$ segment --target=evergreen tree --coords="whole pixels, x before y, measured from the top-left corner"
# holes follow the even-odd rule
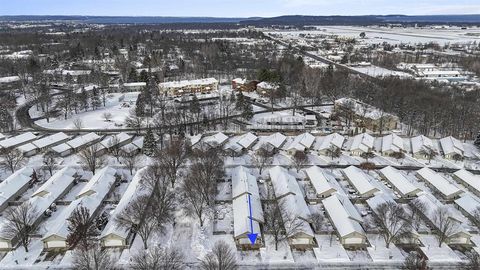
[[[0,107],[0,131],[7,132],[12,131],[13,129],[13,118],[12,116],[4,106]]]
[[[238,110],[243,110],[244,107],[246,102],[245,99],[245,98],[242,92],[241,92],[237,95],[235,107]]]
[[[102,103],[100,97],[98,89],[95,86],[92,91],[91,102],[91,106],[93,110],[95,110],[99,107],[100,107]]]
[[[144,138],[143,151],[144,154],[148,156],[152,156],[154,154],[156,147],[156,143],[152,129],[149,128]]]
[[[193,114],[198,115],[201,111],[201,109],[199,101],[196,95],[194,95],[190,104],[190,112]]]
[[[138,73],[135,68],[132,67],[130,70],[129,74],[128,75],[128,82],[137,82],[138,80]]]
[[[136,103],[136,105],[135,112],[137,116],[141,117],[145,115],[145,97],[143,93],[140,93],[138,96]]]
[[[253,109],[253,105],[250,103],[246,102],[243,107],[242,117],[247,120],[250,120],[254,115]]]
[[[81,110],[82,109],[86,111],[87,111],[88,107],[88,94],[84,87],[82,87],[82,89],[80,93],[78,95],[78,99]]]

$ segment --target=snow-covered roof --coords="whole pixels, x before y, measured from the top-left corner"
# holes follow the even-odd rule
[[[251,204],[252,221],[254,232],[260,234],[259,222],[262,223],[264,222],[263,212],[259,196],[255,195],[244,194],[239,197],[233,200],[232,205],[233,209],[234,225],[234,238],[248,233],[252,233],[250,223],[250,207]],[[250,205],[249,204],[249,195],[250,197]]]
[[[452,154],[457,154],[463,156],[465,151],[462,142],[455,138],[451,136],[440,139],[440,144],[442,148],[442,150],[445,155]]]
[[[471,188],[480,193],[480,176],[478,175],[476,175],[466,170],[462,169],[460,170],[455,172],[453,175],[458,178],[462,181],[469,185]]]
[[[259,196],[259,191],[256,179],[256,177],[251,174],[248,169],[242,166],[238,166],[233,170],[232,175],[232,197],[235,198],[246,193],[254,195]]]
[[[369,150],[373,149],[374,143],[374,137],[366,133],[356,135],[353,139],[352,143],[350,146],[350,151],[360,150],[364,152],[368,152]]]
[[[114,183],[115,179],[114,175],[115,171],[114,168],[106,167],[94,175],[82,190],[76,197],[77,199],[72,202],[55,220],[52,227],[48,227],[48,232],[44,235],[43,239],[47,238],[53,235],[62,237],[66,239],[68,235],[68,224],[67,220],[76,208],[82,206],[89,210],[90,217],[94,213],[101,204],[110,190],[111,185]],[[90,194],[89,190],[95,191]]]
[[[298,193],[294,194],[290,194],[278,200],[282,202],[287,214],[292,215],[294,216],[290,218],[296,217],[304,220],[310,220],[310,211],[302,194],[303,193]]]
[[[80,136],[79,136],[71,140],[66,142],[66,144],[67,144],[73,148],[76,149],[83,146],[93,142],[100,139],[102,137],[93,132]]]
[[[97,172],[95,174],[82,189],[77,195],[76,197],[79,198],[86,195],[97,192],[99,193],[102,192],[102,193],[106,190],[108,191],[111,187],[111,186],[115,181],[115,177],[116,171],[114,168],[106,166],[108,167],[103,168]]]
[[[247,80],[242,78],[236,78],[231,81],[234,82],[238,84],[245,84]]]
[[[58,143],[62,141],[66,140],[71,137],[62,132],[59,132],[40,139],[32,142],[36,147],[40,148],[44,148]]]
[[[18,81],[20,81],[20,77],[18,76],[7,76],[5,77],[0,77],[0,84],[5,83],[10,83]]]
[[[399,152],[405,150],[403,139],[397,135],[392,133],[382,138],[382,152]]]
[[[140,137],[138,137],[133,140],[132,143],[134,145],[141,149],[143,148],[144,141],[144,137],[142,136]]]
[[[392,115],[384,112],[368,104],[362,102],[355,99],[349,98],[342,98],[335,101],[335,104],[339,105],[353,111],[356,115],[367,118],[375,120],[377,120],[383,117],[388,116],[392,116]]]
[[[282,134],[277,132],[267,137],[266,141],[270,144],[276,148],[280,148],[283,145],[287,138],[286,136]]]
[[[31,132],[27,132],[13,137],[0,141],[0,147],[7,148],[14,147],[25,143],[29,141],[31,141],[37,138],[38,137]]]
[[[146,82],[130,82],[128,83],[124,83],[123,86],[126,87],[144,87],[146,86]]]
[[[326,137],[321,140],[317,140],[318,143],[314,146],[315,150],[320,151],[328,149],[332,146],[334,146],[338,148],[342,148],[345,138],[341,135],[337,133],[333,133],[326,136]]]
[[[11,200],[14,195],[31,180],[31,177],[34,171],[33,168],[25,167],[16,171],[0,183],[0,205],[4,205],[7,201]]]
[[[229,137],[223,133],[221,132],[219,132],[215,134],[204,138],[203,142],[204,142],[211,146],[216,146],[221,145],[227,141]]]
[[[278,198],[282,197],[288,194],[301,194],[301,191],[295,178],[295,177],[289,174],[287,170],[279,166],[275,166],[269,170],[269,174],[274,188],[275,196]]]
[[[370,208],[374,211],[376,211],[377,207],[380,205],[388,202],[392,202],[396,204],[396,203],[392,197],[390,197],[383,193],[380,193],[366,200],[367,203]]]
[[[256,142],[258,138],[257,136],[249,132],[249,133],[244,134],[237,142],[242,148],[247,149],[252,146],[252,144]]]
[[[71,146],[65,143],[62,143],[62,144],[52,147],[51,150],[57,153],[62,153],[66,151],[71,150],[72,148]]]
[[[261,82],[257,84],[257,88],[266,89],[270,90],[273,89],[277,89],[278,87],[279,86],[266,82]]]
[[[116,218],[123,210],[127,208],[130,203],[138,196],[142,195],[145,191],[141,189],[141,180],[143,175],[148,168],[143,168],[137,171],[137,172],[129,184],[127,188],[119,202],[111,215],[109,220],[107,224],[103,230],[100,236],[102,238],[108,235],[113,234],[117,235],[120,237],[126,238],[128,234],[128,231],[122,228],[119,228],[116,222]]]
[[[329,192],[327,193],[332,193],[336,191],[336,190],[329,181],[329,180],[322,169],[317,166],[313,166],[311,167],[306,169],[305,171],[317,194],[318,195],[320,195]]]
[[[159,86],[161,88],[181,88],[191,86],[198,86],[216,84],[218,83],[218,80],[214,78],[204,78],[206,79],[188,80],[176,81],[166,82],[160,83]]]
[[[346,168],[342,170],[342,171],[348,179],[349,181],[359,193],[361,195],[377,191],[379,190],[377,188],[373,186],[368,177],[362,170],[354,166],[350,166]]]
[[[353,233],[357,233],[365,236],[365,233],[359,222],[356,220],[351,218],[350,214],[346,210],[337,196],[337,194],[335,194],[323,200],[322,201],[323,205],[329,216],[334,226],[341,237],[345,237]]]
[[[59,195],[73,182],[75,178],[76,170],[69,167],[65,167],[54,174],[39,188],[30,196],[33,197],[44,197],[50,194],[55,194]]]
[[[27,144],[22,145],[16,148],[23,153],[26,153],[32,151],[36,149],[38,149],[38,147],[31,143],[27,143]]]
[[[454,211],[447,205],[445,205],[440,202],[431,194],[427,193],[423,193],[423,194],[419,196],[416,200],[422,202],[425,206],[423,213],[433,224],[435,227],[435,214],[438,209],[443,208],[447,209],[448,217],[457,222],[459,226],[455,232],[452,232],[452,235],[459,233],[457,232],[462,232],[466,234],[470,234],[460,226],[461,224],[467,221],[462,215]]]
[[[467,213],[471,214],[473,216],[475,213],[476,210],[477,212],[480,208],[480,202],[475,198],[471,195],[467,193],[463,196],[459,198],[454,201],[459,207]]]
[[[89,75],[91,72],[91,70],[62,70],[62,75],[66,76],[67,75],[76,76]]]
[[[406,195],[415,194],[421,192],[421,189],[416,187],[415,185],[408,180],[406,176],[396,169],[390,166],[387,166],[379,171],[379,173],[385,177],[387,181],[391,183],[402,195]]]
[[[338,193],[336,195],[338,199],[343,206],[344,208],[347,212],[350,218],[357,221],[361,223],[363,222],[363,219],[359,211],[350,200],[348,196],[344,194]]]
[[[433,141],[427,137],[423,135],[422,135],[415,137],[411,138],[412,152],[414,154],[426,151],[429,149],[431,150],[435,150],[435,148],[433,144]]]
[[[106,148],[114,147],[119,144],[121,144],[131,139],[132,137],[132,136],[126,133],[122,132],[106,138],[99,143]]]
[[[294,149],[300,151],[304,151],[312,146],[315,140],[315,137],[309,133],[304,133],[295,137],[293,141],[290,144],[287,149],[288,150]]]
[[[60,197],[65,190],[67,186],[71,184],[74,180],[73,176],[76,171],[68,167],[64,168],[56,173],[29,198],[24,204],[29,204],[29,206],[35,207],[34,210],[35,210],[32,214],[32,220],[36,221],[43,216],[45,211]],[[4,222],[0,222],[0,232],[4,233],[4,226],[7,224]],[[13,238],[3,235],[2,238],[11,239]]]
[[[441,175],[435,172],[429,168],[425,167],[417,171],[417,175],[419,176],[425,181],[436,188],[443,196],[448,197],[463,193],[464,192],[451,183]]]

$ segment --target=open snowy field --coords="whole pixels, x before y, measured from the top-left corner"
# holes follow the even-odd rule
[[[358,26],[317,26],[317,30],[311,31],[287,31],[271,32],[276,34],[280,34],[286,37],[295,38],[301,34],[322,35],[333,35],[351,38],[359,38],[360,33],[365,32],[367,37],[363,41],[369,44],[380,44],[384,42],[392,44],[409,43],[413,44],[420,43],[426,43],[435,42],[441,45],[449,43],[471,43],[475,41],[480,41],[480,28],[476,27],[472,27],[468,29],[461,29],[460,27],[440,28],[415,28],[411,27],[405,28],[392,28],[376,26],[370,26],[366,27]]]

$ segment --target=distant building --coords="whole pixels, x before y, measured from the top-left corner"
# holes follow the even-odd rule
[[[160,83],[159,86],[161,93],[167,93],[168,96],[179,96],[191,94],[196,93],[209,93],[213,91],[218,91],[218,81],[214,78],[205,78],[207,79],[190,80],[176,81]]]
[[[245,79],[239,78],[235,78],[237,79],[232,80],[232,89],[235,90],[242,92],[252,92],[257,90],[257,85],[260,83],[257,81],[250,81],[250,82]]]

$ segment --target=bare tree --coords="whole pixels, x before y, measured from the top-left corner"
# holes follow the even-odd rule
[[[134,110],[131,110],[129,114],[125,119],[125,122],[126,126],[132,128],[136,130],[137,134],[138,134],[143,126],[144,120],[143,118],[137,115],[136,114]]]
[[[327,155],[332,159],[332,162],[335,158],[339,158],[340,157],[342,153],[340,148],[336,147],[335,145],[331,145],[326,151]]]
[[[424,148],[426,149],[422,150],[422,154],[426,156],[429,164],[430,164],[431,160],[435,158],[438,154],[434,149],[428,148]]]
[[[471,212],[472,221],[480,230],[480,207],[477,207],[473,212],[472,214]]]
[[[442,243],[446,243],[450,236],[458,230],[458,224],[450,215],[449,211],[447,207],[441,207],[436,209],[433,215],[432,221],[434,225],[437,229],[437,233],[435,235],[439,243],[439,247],[441,247]]]
[[[238,269],[236,258],[234,251],[228,246],[228,244],[223,241],[217,241],[214,246],[211,252],[210,252],[201,260],[200,268],[204,270],[220,270],[218,269],[227,270],[233,270]]]
[[[136,198],[121,212],[117,218],[117,222],[120,227],[127,230],[131,229],[135,231],[141,238],[144,246],[144,250],[148,248],[148,240],[151,235],[155,230],[157,225],[153,215],[149,215],[148,213],[152,213],[154,211],[150,203],[149,204],[150,197],[144,195]]]
[[[465,253],[467,259],[466,261],[462,263],[462,265],[461,269],[468,270],[476,270],[480,269],[480,255],[476,252],[474,251],[470,251]]]
[[[161,165],[155,164],[148,168],[146,172],[142,176],[142,186],[151,193],[150,204],[154,211],[144,213],[147,215],[151,215],[155,221],[157,227],[157,231],[162,232],[164,231],[166,225],[170,223],[174,220],[174,214],[176,203],[175,194],[169,187],[168,177],[163,169]]]
[[[312,214],[311,213],[310,220],[312,221],[312,225],[316,233],[320,233],[321,230],[324,223],[324,216],[321,214],[317,212]]]
[[[30,242],[31,238],[31,234],[35,232],[36,228],[35,223],[37,214],[35,207],[28,202],[25,202],[20,205],[15,207],[8,208],[5,212],[4,217],[5,215],[6,224],[2,233],[3,236],[9,239],[13,239],[18,238],[20,241],[26,252],[28,252],[28,246]]]
[[[172,138],[166,145],[163,149],[157,150],[155,154],[155,158],[158,162],[166,171],[171,183],[171,186],[174,187],[177,177],[178,169],[186,162],[188,155],[189,151],[189,147],[188,142],[183,139]]]
[[[293,213],[290,213],[282,200],[276,202],[273,200],[269,200],[270,202],[265,205],[264,210],[264,220],[265,218],[264,229],[265,231],[272,235],[275,245],[275,250],[278,250],[278,244],[282,241],[291,237],[297,234],[302,225],[302,221],[297,218]]]
[[[78,155],[83,165],[94,174],[95,174],[96,169],[102,167],[106,162],[105,158],[101,155],[98,155],[97,152],[99,150],[98,145],[93,145],[81,151]]]
[[[215,193],[212,194],[207,185],[206,187],[200,182],[198,176],[202,174],[195,168],[191,168],[189,172],[186,176],[183,183],[182,188],[182,195],[187,211],[189,215],[197,217],[200,223],[200,226],[203,227],[206,218],[213,208],[213,204]]]
[[[361,154],[361,157],[365,159],[366,161],[367,164],[369,161],[369,159],[371,159],[375,157],[376,155],[372,152],[365,152]]]
[[[427,206],[421,201],[417,199],[416,199],[409,202],[410,208],[411,210],[409,219],[414,229],[417,230],[419,229],[421,224],[422,224],[422,219],[423,213],[427,210]]]
[[[376,221],[381,229],[380,232],[384,239],[386,244],[386,248],[389,248],[390,244],[411,237],[411,233],[412,231],[410,225],[403,207],[399,205],[394,202],[388,202],[378,205],[374,210],[374,216]]]
[[[74,269],[85,270],[107,270],[114,269],[114,263],[113,259],[109,256],[109,250],[103,249],[97,244],[97,245],[92,246],[88,249],[78,248],[74,250],[72,255],[73,259],[72,263]]]
[[[72,122],[75,128],[79,130],[82,129],[83,129],[84,125],[83,124],[83,120],[80,118],[75,118]]]
[[[4,149],[0,150],[0,157],[4,159],[0,161],[0,166],[11,171],[13,173],[18,169],[23,166],[26,162],[25,158],[22,152],[17,149]]]
[[[96,236],[98,236],[98,231],[95,224],[92,220],[89,210],[85,206],[80,206],[75,209],[67,220],[68,225],[67,229],[69,233],[67,237],[67,242],[69,247],[74,248],[77,246],[82,249],[87,250],[92,246],[92,244],[95,240]]]
[[[253,157],[253,161],[255,165],[259,168],[259,174],[261,175],[264,168],[272,163],[275,153],[274,149],[270,150],[269,150],[267,146],[261,146],[255,153]]]
[[[112,114],[108,112],[104,112],[102,115],[102,117],[106,122],[110,122],[112,118]]]
[[[132,257],[132,261],[130,264],[130,268],[134,270],[151,270],[155,269],[162,270],[180,270],[185,269],[184,256],[182,252],[178,249],[163,248],[155,247],[150,249],[141,251]]]
[[[121,163],[125,165],[129,170],[130,174],[133,175],[133,172],[136,167],[140,161],[140,159],[138,155],[134,154],[122,153],[120,159]]]
[[[109,151],[116,159],[118,163],[120,158],[122,151],[119,145],[120,141],[118,137],[115,135],[111,137],[112,138],[108,141],[108,145]]]
[[[428,269],[427,266],[427,262],[418,252],[414,251],[411,251],[405,258],[405,260],[401,268],[401,269],[406,270],[424,270]]]
[[[303,151],[296,151],[294,155],[293,156],[293,160],[297,173],[298,173],[302,166],[308,164],[308,158],[307,154]]]
[[[57,168],[58,161],[55,157],[51,152],[49,152],[43,155],[43,164],[42,168],[44,171],[48,171],[51,177],[53,175],[53,171]]]

